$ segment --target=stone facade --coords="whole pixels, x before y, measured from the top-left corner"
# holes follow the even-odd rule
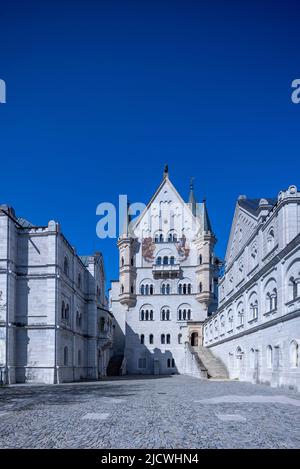
[[[92,256],[79,257],[63,235],[58,224],[51,220],[47,226],[34,226],[25,220],[16,217],[13,208],[2,205],[0,209],[0,369],[2,382],[10,384],[29,382],[57,383],[87,379],[96,379],[105,374],[112,344],[113,318],[108,309],[105,295],[103,258],[100,252]]]
[[[126,228],[118,240],[119,254],[119,281],[113,281],[110,293],[110,308],[117,321],[114,346],[116,355],[124,354],[128,374],[155,374],[192,373],[193,359],[188,343],[196,345],[202,341],[202,324],[209,314],[213,312],[217,304],[217,291],[218,261],[214,256],[214,247],[216,240],[211,228],[205,202],[197,205],[192,186],[190,190],[189,204],[186,204],[178,193],[165,172],[162,182],[145,210],[133,224],[130,231]]]
[[[204,345],[223,361],[227,367],[231,378],[260,383],[268,383],[274,386],[285,386],[300,390],[299,346],[300,342],[300,194],[295,186],[290,186],[288,190],[280,192],[277,199],[248,199],[244,196],[240,196],[236,208],[226,255],[225,272],[219,283],[219,306],[217,312],[204,323]]]

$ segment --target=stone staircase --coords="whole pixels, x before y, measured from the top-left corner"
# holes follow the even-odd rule
[[[119,376],[121,373],[121,367],[123,362],[124,356],[122,355],[114,355],[114,356],[110,358],[107,369],[107,376]]]
[[[207,348],[203,346],[193,347],[194,352],[197,354],[200,361],[203,365],[206,370],[207,370],[207,374],[208,378],[219,379],[228,379],[229,377],[228,372],[225,366],[221,360],[213,355],[213,353]]]

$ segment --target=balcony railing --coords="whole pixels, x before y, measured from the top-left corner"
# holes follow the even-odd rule
[[[152,271],[154,276],[162,277],[166,276],[170,276],[175,277],[179,276],[181,268],[180,269],[180,264],[154,264],[152,267]]]

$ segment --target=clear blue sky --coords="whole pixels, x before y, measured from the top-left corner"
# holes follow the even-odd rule
[[[105,254],[107,279],[117,278],[118,255],[115,240],[99,241],[96,236],[96,205],[103,201],[116,202],[119,194],[128,194],[131,201],[147,202],[161,181],[164,162],[168,162],[171,179],[183,196],[187,197],[190,176],[195,176],[196,194],[200,201],[205,194],[214,229],[219,240],[217,253],[224,255],[236,199],[239,194],[255,197],[271,197],[290,184],[299,185],[300,134],[300,105],[291,104],[291,80],[300,77],[300,7],[297,1],[163,1],[29,1],[1,1],[0,24],[0,77],[7,82],[7,104],[0,106],[0,147],[1,169],[0,202],[14,206],[17,213],[37,224],[46,224],[49,219],[59,220],[65,234],[81,255],[100,250]]]

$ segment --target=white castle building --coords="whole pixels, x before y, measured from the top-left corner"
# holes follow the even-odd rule
[[[290,186],[288,190],[280,192],[277,199],[248,199],[244,196],[240,196],[237,202],[227,250],[225,272],[219,283],[219,308],[214,315],[206,320],[204,328],[204,345],[225,363],[230,377],[248,381],[288,387],[300,390],[300,359],[299,355],[300,333],[300,194],[295,186]]]
[[[205,202],[197,205],[192,185],[190,190],[189,203],[185,203],[171,182],[166,167],[163,179],[145,210],[133,224],[125,229],[118,241],[119,253],[119,280],[113,282],[110,294],[110,306],[117,323],[114,346],[116,353],[120,358],[119,364],[123,361],[123,370],[126,364],[128,373],[155,374],[190,373],[202,376],[206,372],[197,366],[193,348],[202,343],[202,324],[217,307],[218,260],[214,255],[214,247],[216,240],[209,219]]]
[[[112,344],[113,318],[108,309],[105,295],[103,258],[100,253],[91,256],[79,257],[63,235],[57,222],[50,221],[47,226],[35,226],[23,219],[16,217],[13,208],[1,204],[0,209],[0,381],[7,384],[29,382],[58,383],[83,379],[96,379],[106,374]]]

